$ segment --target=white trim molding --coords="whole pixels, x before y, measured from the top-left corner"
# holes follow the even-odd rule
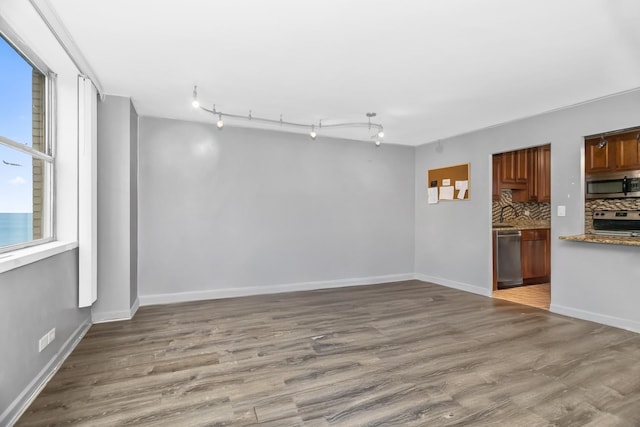
[[[138,309],[140,305],[140,299],[136,298],[133,304],[129,310],[114,311],[106,312],[92,312],[92,321],[94,324],[101,323],[105,323],[117,321],[130,320],[133,318]]]
[[[414,273],[406,273],[402,274],[397,274],[362,278],[340,279],[336,280],[307,282],[274,285],[243,287],[214,289],[161,294],[143,295],[139,297],[141,306],[164,304],[214,299],[219,299],[246,296],[301,291],[368,285],[411,280],[415,278]]]
[[[435,284],[452,288],[476,294],[488,297],[492,297],[492,290],[478,286],[455,281],[438,277],[431,276],[419,273],[415,273],[415,279],[426,282],[430,282]]]
[[[551,303],[549,311],[558,314],[570,317],[594,322],[638,333],[640,333],[640,322],[633,320],[592,312],[584,310]]]

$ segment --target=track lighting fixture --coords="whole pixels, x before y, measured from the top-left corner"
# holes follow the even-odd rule
[[[604,149],[608,142],[604,137],[604,135],[601,135],[601,138],[597,146],[600,149]]]
[[[218,117],[216,124],[218,129],[222,129],[224,125],[223,116],[235,119],[240,119],[244,120],[261,122],[267,124],[278,125],[283,127],[312,129],[309,134],[312,140],[316,139],[318,134],[315,124],[308,124],[284,121],[281,114],[279,120],[264,118],[253,116],[251,112],[246,116],[222,112],[217,110],[215,104],[211,110],[200,105],[197,95],[197,86],[194,85],[192,105],[195,109],[200,109]],[[317,125],[318,129],[333,128],[345,128],[366,127],[370,130],[373,129],[377,132],[371,138],[376,138],[376,146],[380,146],[381,140],[384,136],[383,125],[371,122],[371,118],[376,116],[376,112],[370,112],[365,114],[369,121],[365,122],[340,122],[325,124],[321,119]]]
[[[192,104],[193,108],[199,108],[200,106],[199,102],[197,98],[197,86],[194,86],[193,93]]]

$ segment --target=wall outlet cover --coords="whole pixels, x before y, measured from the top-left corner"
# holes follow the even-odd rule
[[[41,352],[42,352],[45,347],[49,344],[48,339],[48,334],[45,334],[44,336],[39,339],[38,346],[38,351]]]

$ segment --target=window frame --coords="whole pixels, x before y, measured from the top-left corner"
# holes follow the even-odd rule
[[[0,135],[0,144],[37,159],[42,160],[43,168],[43,186],[42,190],[43,204],[43,229],[47,231],[45,237],[24,242],[0,247],[0,255],[4,256],[14,251],[46,244],[57,240],[56,229],[56,199],[55,195],[56,159],[55,155],[56,143],[56,110],[56,75],[13,31],[4,19],[0,15],[0,36],[30,65],[44,76],[44,115],[43,138],[44,152],[40,151]]]

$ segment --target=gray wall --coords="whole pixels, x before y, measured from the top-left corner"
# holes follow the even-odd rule
[[[135,275],[136,243],[132,237],[136,234],[137,206],[131,202],[137,198],[136,185],[135,167],[132,152],[137,152],[137,138],[132,140],[136,116],[129,97],[107,96],[98,103],[98,298],[91,309],[94,322],[129,318],[131,314],[133,288],[137,289],[137,282],[133,280]]]
[[[141,303],[213,297],[282,290],[277,286],[315,282],[328,286],[328,282],[413,273],[413,242],[414,205],[413,170],[414,148],[399,146],[376,147],[371,143],[318,138],[314,143],[305,135],[227,127],[221,131],[210,125],[163,119],[142,117],[140,121],[139,204],[139,254],[139,280]],[[174,296],[164,299],[154,298],[163,295]]]
[[[68,347],[77,333],[90,322],[90,308],[78,309],[78,253],[76,249],[0,274],[0,425],[6,425],[35,390],[35,383],[42,380],[59,359],[61,355]],[[56,330],[56,339],[41,352],[38,352],[38,340],[54,326]],[[22,392],[26,393],[20,398]]]
[[[563,313],[640,331],[640,314],[636,302],[640,300],[640,248],[560,241],[557,236],[583,233],[584,228],[583,157],[583,136],[596,133],[640,125],[640,90],[605,99],[421,146],[417,149],[415,162],[416,232],[415,270],[422,278],[488,295],[491,291],[491,154],[548,143],[552,145],[551,177],[552,187],[552,266],[552,311]],[[471,162],[471,200],[467,202],[454,202],[426,205],[426,173],[428,168]],[[557,205],[566,205],[567,217],[556,217]]]

